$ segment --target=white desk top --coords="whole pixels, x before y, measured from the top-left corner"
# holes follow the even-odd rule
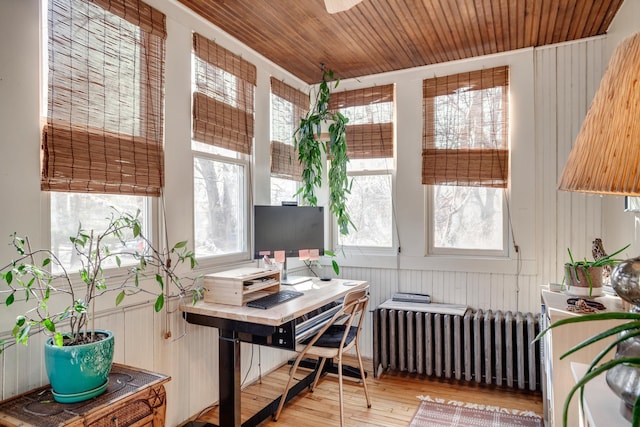
[[[275,306],[267,310],[242,306],[238,306],[200,301],[195,304],[183,304],[180,309],[185,312],[220,318],[277,326],[323,306],[342,297],[352,290],[367,287],[367,281],[359,281],[336,279],[325,281],[314,278],[308,281],[292,286],[284,286],[280,289],[289,289],[304,292],[304,295]]]
[[[613,393],[606,383],[605,373],[594,378],[585,385],[584,402],[583,412],[588,422],[588,427],[623,427],[631,424],[621,413],[621,399]],[[584,376],[588,368],[587,364],[571,362],[571,368],[574,378],[576,381]],[[580,398],[579,391],[572,397],[578,402]],[[575,414],[569,414],[569,417],[577,415]]]

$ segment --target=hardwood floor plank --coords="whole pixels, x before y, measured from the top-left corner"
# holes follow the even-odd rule
[[[372,375],[372,360],[364,360],[365,368],[369,374],[367,383],[373,407],[367,409],[364,389],[359,382],[351,378],[344,377],[344,395],[345,425],[352,427],[404,427],[410,422],[420,403],[418,396],[429,396],[442,399],[476,403],[533,412],[542,416],[542,394],[484,385],[430,378],[413,374],[387,372],[374,379]],[[284,408],[277,422],[270,419],[265,420],[260,427],[326,427],[339,425],[339,405],[338,380],[336,375],[325,375],[313,392],[304,392],[290,401]],[[285,365],[263,377],[261,381],[248,386],[242,392],[242,420],[244,421],[283,392],[289,373],[289,366]],[[200,416],[199,421],[218,423],[218,407]],[[301,379],[308,371],[300,368],[296,377]],[[355,366],[355,360],[350,359],[344,362]]]

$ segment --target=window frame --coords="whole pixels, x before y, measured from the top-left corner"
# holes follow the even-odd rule
[[[350,245],[342,244],[340,237],[339,229],[337,225],[337,221],[332,216],[331,226],[333,242],[343,251],[347,254],[384,255],[396,255],[398,248],[398,241],[396,221],[396,209],[395,205],[396,195],[396,169],[393,167],[385,169],[368,169],[348,170],[348,176],[389,176],[391,188],[390,187],[391,209],[391,246]],[[387,159],[393,163],[395,167],[395,159]]]
[[[196,220],[195,197],[195,171],[192,169],[193,176],[192,181],[193,186],[192,191],[193,201],[193,224],[192,237],[194,244],[194,251],[199,264],[205,267],[208,265],[218,266],[251,260],[252,214],[249,181],[251,163],[248,156],[236,152],[237,157],[227,156],[214,152],[219,149],[213,146],[211,152],[203,151],[197,149],[192,147],[192,167],[194,167],[196,158],[201,158],[210,161],[226,163],[241,166],[244,171],[242,190],[244,195],[242,198],[244,202],[244,209],[241,213],[243,217],[242,221],[244,230],[244,235],[242,239],[244,246],[244,250],[235,253],[219,255],[198,255],[196,248],[196,235],[197,231]]]
[[[444,256],[454,256],[503,259],[511,257],[511,249],[509,242],[511,238],[511,230],[509,226],[509,203],[511,183],[510,178],[511,173],[510,164],[512,154],[511,143],[511,119],[509,111],[511,86],[509,66],[498,66],[490,69],[474,70],[463,73],[439,76],[423,80],[423,133],[422,144],[423,150],[422,173],[424,192],[425,228],[424,232],[425,240],[425,255]],[[478,80],[485,71],[497,72],[497,79],[500,83],[502,77],[500,73],[507,72],[504,84],[497,83],[493,86],[481,86],[480,90],[488,89],[492,87],[502,87],[504,91],[502,95],[502,111],[504,115],[503,132],[504,146],[491,149],[497,152],[506,151],[506,162],[507,168],[504,176],[505,182],[504,186],[474,184],[470,185],[459,184],[459,186],[474,187],[501,190],[502,220],[502,249],[475,249],[444,247],[437,247],[434,242],[435,236],[435,205],[434,201],[435,193],[434,185],[447,185],[445,184],[424,184],[425,175],[424,170],[424,160],[425,136],[428,131],[427,126],[435,126],[436,121],[434,115],[428,115],[426,110],[435,115],[435,109],[431,106],[427,106],[424,102],[434,102],[438,95],[428,99],[424,91],[425,81],[468,75],[473,80]],[[470,146],[463,149],[473,150]]]
[[[491,258],[508,258],[510,255],[510,247],[509,242],[511,234],[508,224],[507,203],[508,194],[506,189],[495,189],[502,190],[501,196],[502,208],[502,227],[503,231],[502,246],[503,250],[485,249],[463,249],[436,247],[434,244],[434,234],[433,229],[435,225],[434,223],[435,207],[433,202],[434,192],[434,188],[430,185],[426,185],[424,191],[424,204],[426,219],[425,235],[426,247],[426,255],[445,256],[482,257]]]
[[[49,58],[50,46],[49,15],[50,9],[49,0],[41,0],[40,16],[41,34],[41,81],[40,88],[41,92],[40,107],[41,123],[47,123],[49,119],[49,79],[50,67]],[[141,213],[141,221],[145,229],[144,234],[150,239],[151,243],[161,242],[160,236],[161,232],[160,226],[159,203],[158,197],[140,193],[134,194],[104,193],[107,197],[133,197],[140,198],[144,207]],[[97,196],[103,193],[92,191],[83,192],[77,191],[48,190],[40,192],[44,210],[49,215],[42,215],[41,227],[44,231],[42,239],[45,245],[53,250],[53,222],[52,197],[58,194],[71,194],[75,197],[80,197],[84,198]],[[122,274],[108,274],[108,281],[116,279],[127,274],[125,267],[132,265],[136,262],[127,262],[123,258],[121,266],[104,267],[106,271],[122,271]],[[113,134],[115,132],[104,129],[87,126],[88,131]],[[160,134],[162,140],[164,133],[164,112],[160,119]],[[149,135],[136,135],[123,133],[124,136],[142,140]],[[141,92],[149,89],[141,77],[139,83]],[[163,88],[160,92],[164,93],[164,72],[157,83]],[[76,227],[85,223],[83,215],[78,215]],[[150,39],[144,38],[146,34],[143,30],[142,35],[144,43],[148,44]],[[151,132],[148,128],[149,123],[145,122],[143,126],[146,132]],[[70,271],[70,275],[79,277],[77,272]],[[107,10],[102,3],[98,3],[97,6]],[[71,126],[76,126],[73,120],[70,120]],[[114,14],[121,19],[127,21],[124,17]],[[141,26],[128,21],[135,26]],[[164,110],[164,96],[162,102]],[[137,212],[130,212],[133,216]],[[165,45],[165,39],[161,42]],[[148,108],[145,104],[142,108]],[[65,264],[65,268],[71,267]]]
[[[391,246],[348,245],[341,243],[341,236],[337,222],[333,216],[331,223],[331,239],[341,252],[352,255],[362,254],[367,255],[395,255],[398,251],[399,241],[396,220],[396,202],[397,194],[396,190],[397,140],[396,130],[397,124],[397,114],[396,83],[372,86],[347,90],[333,94],[330,100],[330,107],[349,117],[345,110],[363,108],[375,108],[379,105],[389,103],[391,108],[389,121],[370,121],[361,122],[356,118],[347,123],[347,145],[350,137],[349,123],[357,129],[354,134],[358,144],[353,148],[355,157],[347,164],[347,173],[348,177],[361,176],[373,176],[388,175],[390,179],[389,195],[391,202]],[[362,139],[362,129],[372,128],[377,129],[376,136],[383,138],[384,129],[390,125],[390,139],[383,139],[382,146],[373,147]],[[384,161],[384,168],[368,168],[368,166],[354,168],[352,162],[359,161]],[[383,153],[392,154],[392,157],[385,157]],[[372,155],[370,150],[376,153]]]
[[[294,201],[299,204],[301,203],[301,195],[296,193],[302,186],[302,166],[293,165],[289,168],[282,170],[281,159],[274,160],[273,155],[276,145],[291,147],[292,162],[297,162],[297,150],[295,150],[295,132],[299,125],[299,122],[302,117],[296,117],[296,114],[306,115],[309,110],[309,103],[308,96],[300,90],[281,81],[272,76],[270,77],[269,99],[269,122],[270,126],[269,151],[270,166],[269,169],[269,196],[270,204],[274,204],[273,196],[273,178],[293,182],[295,191],[287,201]],[[291,119],[292,134],[284,138],[277,138],[274,126],[278,121],[275,114],[282,111],[277,105],[276,98],[280,104],[285,104],[292,110],[290,115],[278,115],[278,117],[284,121]],[[297,179],[293,176],[298,173],[301,175]],[[274,168],[278,170],[274,174]],[[306,108],[302,106],[306,104]]]

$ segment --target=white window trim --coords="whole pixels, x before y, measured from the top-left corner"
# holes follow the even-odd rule
[[[502,223],[503,233],[502,250],[440,248],[434,246],[432,229],[434,222],[433,189],[431,185],[424,185],[424,205],[426,217],[425,225],[425,238],[426,246],[425,251],[427,256],[434,255],[473,257],[500,259],[508,259],[510,256],[510,233],[507,201],[508,197],[507,190],[503,189],[502,206]]]
[[[252,210],[253,202],[250,196],[250,163],[248,156],[239,154],[236,158],[209,153],[192,149],[192,169],[196,158],[202,158],[208,160],[234,164],[244,167],[244,183],[243,187],[245,206],[243,222],[245,231],[244,241],[245,251],[232,254],[198,256],[196,251],[196,258],[201,269],[212,266],[218,266],[229,265],[241,262],[251,261],[251,254],[252,246],[251,242],[253,221],[252,216]],[[194,199],[191,209],[192,209],[194,218],[194,226],[192,230],[192,240],[195,246],[195,235],[196,233]],[[192,198],[195,189],[193,186],[194,182],[192,177]]]
[[[344,254],[346,258],[361,256],[381,256],[385,257],[397,255],[399,246],[398,239],[396,219],[396,171],[394,167],[388,169],[363,169],[347,172],[348,176],[363,176],[390,175],[391,179],[391,186],[390,190],[391,194],[392,212],[392,243],[390,247],[361,246],[362,245],[339,245],[339,229],[336,219],[330,211],[331,219],[331,245],[337,249],[333,251],[337,254]],[[395,162],[392,158],[390,161]]]

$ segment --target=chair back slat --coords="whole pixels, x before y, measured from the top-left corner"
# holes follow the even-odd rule
[[[354,290],[346,294],[343,300],[341,309],[334,314],[330,321],[327,322],[306,345],[307,348],[313,346],[320,337],[334,324],[340,323],[346,327],[339,347],[343,347],[349,331],[355,319],[358,318],[357,327],[357,337],[359,335],[363,322],[365,316],[363,314],[366,309],[369,299],[368,291],[369,287],[368,284],[366,287]]]

